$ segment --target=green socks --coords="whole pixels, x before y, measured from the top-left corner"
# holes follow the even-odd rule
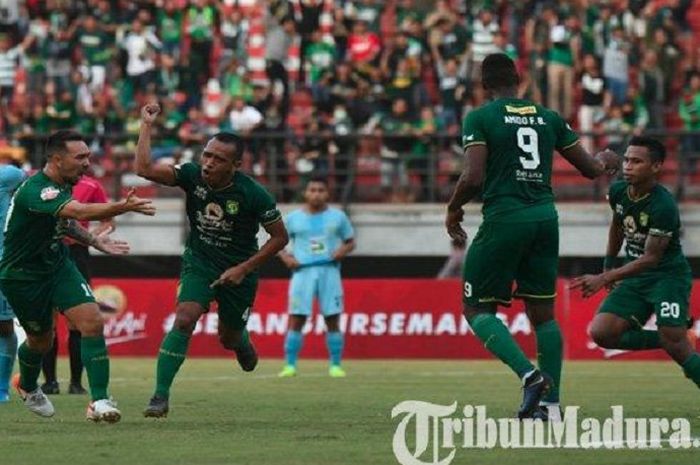
[[[632,350],[636,350],[657,349],[661,348],[658,331],[654,330],[629,330],[624,332],[620,338],[618,346],[619,349]]]
[[[509,367],[521,378],[529,372],[535,369],[533,365],[527,358],[521,349],[516,343],[508,330],[505,326],[495,315],[488,313],[480,313],[475,316],[469,322],[471,328],[487,349]]]
[[[156,387],[155,395],[165,398],[169,398],[170,388],[173,382],[174,378],[185,359],[189,344],[190,336],[183,333],[176,329],[172,329],[165,337],[160,348],[157,362]]]
[[[95,401],[108,398],[107,388],[109,383],[110,365],[105,340],[103,336],[93,337],[87,337],[83,336],[81,339],[81,358],[87,374],[92,400]]]
[[[247,329],[243,329],[242,335],[241,337],[241,341],[237,349],[241,349],[245,350],[249,348],[250,346],[250,341],[249,334]]]
[[[537,356],[539,369],[552,377],[554,384],[547,395],[542,399],[546,402],[559,403],[559,390],[561,377],[563,353],[563,345],[561,332],[558,323],[554,320],[550,320],[536,327],[535,329],[537,344]]]
[[[693,353],[684,363],[683,361],[682,367],[686,377],[693,381],[700,388],[700,355],[697,353]]]
[[[18,350],[18,354],[20,377],[20,387],[27,392],[31,392],[37,389],[37,380],[41,370],[43,355],[30,349],[25,341],[20,346]]]

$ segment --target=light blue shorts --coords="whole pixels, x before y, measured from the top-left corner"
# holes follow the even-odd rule
[[[0,321],[6,321],[13,320],[15,317],[14,313],[10,305],[7,301],[5,297],[0,292]]]
[[[341,313],[343,309],[343,292],[340,271],[340,267],[335,263],[301,268],[293,273],[289,288],[289,313],[294,315],[311,316],[314,298],[318,299],[321,312],[324,316],[331,316]]]

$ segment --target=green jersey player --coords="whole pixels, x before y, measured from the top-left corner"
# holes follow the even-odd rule
[[[464,281],[463,292],[464,314],[475,334],[493,354],[510,367],[523,382],[524,398],[518,413],[519,417],[540,416],[545,412],[537,405],[558,406],[562,355],[562,340],[560,330],[553,318],[553,306],[558,263],[558,223],[551,183],[553,151],[557,150],[585,176],[591,179],[616,169],[618,156],[606,150],[593,158],[582,147],[577,136],[558,114],[532,102],[516,97],[519,79],[514,63],[505,54],[493,54],[484,59],[482,67],[482,85],[492,101],[468,114],[464,121],[463,135],[466,163],[448,206],[446,227],[453,240],[464,243],[467,237],[460,224],[464,214],[462,206],[483,191],[483,222],[466,255],[463,275]],[[497,305],[509,306],[513,297],[524,299],[528,316],[536,332],[539,370],[530,362],[502,322],[495,316]],[[514,280],[518,286],[513,293]]]
[[[128,252],[128,243],[108,239],[109,230],[95,237],[74,220],[102,220],[131,211],[152,215],[156,212],[149,200],[136,198],[131,192],[124,201],[98,204],[82,204],[71,197],[72,188],[89,167],[90,150],[80,135],[72,131],[62,130],[49,136],[46,146],[47,161],[44,168],[24,182],[15,192],[10,204],[5,225],[4,253],[0,265],[0,288],[27,334],[27,340],[18,348],[19,376],[13,380],[15,387],[29,409],[40,416],[49,417],[54,414],[54,408],[37,383],[43,356],[52,346],[54,337],[54,311],[61,312],[81,334],[81,358],[87,372],[92,400],[87,409],[87,420],[113,422],[119,421],[121,414],[108,394],[109,360],[103,332],[103,320],[88,283],[78,270],[61,238],[67,236],[107,253],[123,254]]]
[[[163,340],[158,356],[155,393],[143,414],[148,417],[164,417],[168,414],[170,388],[177,372],[184,360],[192,333],[199,318],[208,311],[212,300],[218,303],[218,335],[223,347],[236,353],[237,360],[244,371],[252,371],[257,363],[257,355],[245,329],[257,289],[257,269],[263,262],[276,255],[288,242],[287,233],[272,196],[259,184],[238,170],[243,150],[242,141],[234,134],[220,133],[209,140],[202,153],[200,163],[188,163],[178,166],[163,163],[153,164],[150,157],[150,141],[151,127],[160,112],[158,105],[150,104],[142,109],[142,122],[136,156],[137,174],[157,183],[180,187],[186,193],[186,208],[190,229],[183,258],[174,326]],[[260,225],[270,234],[269,240],[258,250],[257,235]]]
[[[633,350],[655,349],[662,348],[682,367],[686,376],[700,387],[700,357],[686,337],[692,281],[691,269],[682,251],[679,239],[681,225],[678,207],[671,193],[657,182],[665,157],[665,148],[661,142],[647,137],[633,137],[625,153],[623,167],[624,181],[615,182],[610,187],[608,197],[613,216],[609,231],[604,273],[596,275],[587,275],[574,279],[571,287],[581,289],[585,298],[591,296],[604,287],[612,289],[594,317],[590,330],[593,340],[602,348]],[[618,268],[613,268],[613,262],[625,242],[626,263]],[[652,314],[656,316],[657,330],[648,330],[643,327]]]

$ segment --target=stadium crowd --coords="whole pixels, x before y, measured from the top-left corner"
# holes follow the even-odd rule
[[[461,151],[457,140],[462,116],[485,100],[479,81],[479,62],[489,53],[504,52],[517,61],[522,76],[521,95],[556,110],[583,132],[592,134],[582,140],[589,147],[602,142],[619,149],[628,134],[650,129],[681,128],[700,131],[700,55],[688,17],[693,0],[575,0],[510,2],[501,0],[387,0],[219,0],[3,0],[0,4],[0,147],[0,152],[27,159],[35,167],[42,160],[36,136],[69,126],[92,136],[92,151],[107,170],[114,154],[132,153],[139,126],[139,109],[144,102],[158,100],[164,109],[154,144],[154,157],[185,157],[210,136],[222,129],[252,137],[247,163],[256,176],[269,176],[272,171],[284,184],[289,174],[332,173],[341,184],[351,162],[377,167],[386,200],[409,200],[422,195],[406,189],[411,180],[421,186],[426,184],[432,149],[448,153],[447,170]],[[684,153],[700,153],[700,135],[683,137]],[[373,155],[363,162],[343,156],[349,153]],[[355,132],[372,136],[354,140],[341,137]],[[276,152],[273,170],[267,153]],[[614,133],[595,142],[595,134]]]

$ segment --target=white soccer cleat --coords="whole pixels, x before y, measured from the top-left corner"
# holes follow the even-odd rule
[[[121,413],[117,408],[116,402],[111,399],[103,399],[89,403],[87,409],[86,416],[87,420],[97,422],[104,421],[110,423],[115,423],[121,420]]]
[[[39,386],[34,391],[28,392],[21,388],[19,384],[19,374],[15,374],[12,380],[12,384],[22,399],[26,407],[32,412],[43,417],[52,417],[55,413],[54,407],[48,397],[43,392]]]

